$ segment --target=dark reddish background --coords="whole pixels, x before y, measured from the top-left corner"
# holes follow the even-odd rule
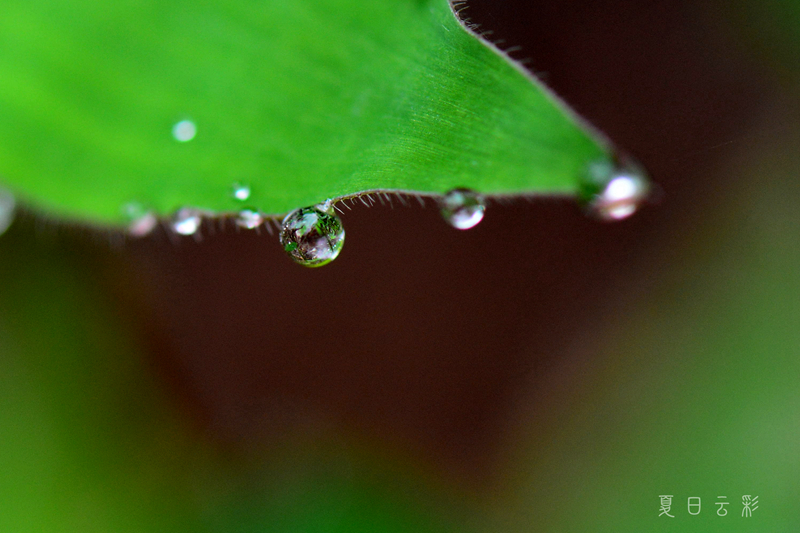
[[[332,265],[313,270],[294,265],[282,252],[275,237],[205,229],[202,243],[186,238],[171,241],[161,229],[151,238],[129,244],[123,253],[131,272],[120,281],[148,340],[153,359],[201,430],[234,451],[315,423],[341,425],[436,466],[443,474],[480,485],[491,480],[517,396],[546,377],[547,366],[559,358],[575,333],[604,319],[598,311],[629,290],[647,290],[647,283],[627,284],[633,272],[658,274],[660,266],[651,257],[666,257],[661,245],[672,234],[689,232],[723,183],[710,179],[708,170],[727,154],[725,142],[745,137],[762,104],[772,98],[772,81],[735,42],[723,19],[698,11],[693,2],[654,3],[637,1],[550,2],[473,0],[467,14],[509,45],[523,46],[516,58],[532,57],[532,68],[583,115],[641,161],[662,189],[661,200],[626,222],[610,225],[588,221],[572,201],[550,200],[490,206],[484,223],[464,233],[444,225],[435,207],[355,207],[343,216],[348,238],[342,254]]]

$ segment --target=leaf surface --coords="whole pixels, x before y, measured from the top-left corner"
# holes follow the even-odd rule
[[[24,201],[51,214],[78,220],[113,224],[123,222],[125,206],[133,201],[166,216],[184,205],[224,213],[242,208],[230,195],[233,183],[249,184],[253,192],[247,204],[269,214],[281,214],[295,208],[370,190],[398,190],[437,195],[462,186],[488,194],[574,194],[587,163],[608,156],[608,145],[520,67],[462,26],[446,0],[297,0],[290,2],[153,0],[124,0],[102,5],[86,0],[5,0],[0,25],[0,181]],[[191,121],[196,131],[191,140],[180,143],[172,134],[180,121]]]

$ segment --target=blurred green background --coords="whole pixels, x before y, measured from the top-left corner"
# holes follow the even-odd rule
[[[783,51],[795,41],[771,36],[797,8],[774,12],[771,5],[647,5],[630,1],[539,5],[473,1],[472,17],[532,58],[531,66],[582,113],[641,159],[662,188],[658,202],[623,224],[604,225],[585,220],[572,202],[552,201],[490,205],[485,222],[469,233],[457,233],[440,222],[435,208],[356,208],[344,217],[349,239],[341,258],[321,271],[301,270],[282,256],[274,237],[243,234],[206,223],[203,242],[169,239],[163,230],[138,243],[22,214],[0,242],[0,531],[796,531],[798,527],[800,408],[798,229],[798,77]],[[743,495],[758,496],[758,508],[749,519],[741,516]],[[671,518],[659,516],[661,494],[673,495]],[[728,496],[728,516],[717,516],[717,496]],[[700,515],[689,515],[687,498],[701,497]]]

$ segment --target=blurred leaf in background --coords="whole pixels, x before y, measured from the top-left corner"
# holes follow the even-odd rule
[[[4,286],[0,299],[0,530],[17,532],[196,531],[376,531],[383,532],[464,530],[472,511],[444,485],[398,454],[389,456],[336,426],[313,424],[276,436],[248,451],[230,449],[194,425],[147,356],[140,339],[132,336],[130,311],[114,300],[113,272],[121,267],[107,252],[63,231],[59,239],[36,233],[30,220],[22,219],[0,242],[0,276]]]
[[[76,246],[75,240],[44,240],[20,219],[0,242],[0,277],[3,287],[0,297],[0,485],[0,528],[4,531],[140,531],[152,526],[180,531],[195,519],[186,513],[196,496],[181,488],[203,474],[203,451],[184,439],[177,414],[169,408],[164,394],[156,385],[121,312],[104,293],[102,263],[87,257],[87,246]]]
[[[519,507],[512,509],[518,532],[536,524],[536,531],[609,531],[618,528],[634,531],[794,531],[800,524],[800,388],[800,270],[800,237],[796,207],[800,198],[797,178],[799,133],[771,138],[769,143],[752,146],[723,170],[731,185],[692,234],[660,244],[641,274],[624,281],[633,289],[626,299],[602,310],[606,320],[588,328],[576,339],[565,360],[550,371],[527,405],[535,406],[516,435],[524,445],[508,468],[518,484]],[[743,517],[743,495],[758,496],[759,506],[750,519]],[[659,516],[661,495],[673,495],[671,518]],[[688,498],[701,497],[699,515],[689,515]],[[727,497],[726,517],[717,515],[719,496]],[[658,277],[652,277],[653,264],[664,270]]]
[[[795,0],[769,0],[762,2],[735,1],[726,5],[724,9],[737,35],[741,38],[740,46],[756,56],[758,60],[767,62],[779,75],[783,81],[794,85],[794,92],[798,91],[800,80],[800,55],[798,51],[800,40],[800,4]]]

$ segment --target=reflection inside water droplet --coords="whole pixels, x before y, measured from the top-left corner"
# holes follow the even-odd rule
[[[10,192],[0,189],[0,235],[2,235],[10,226],[13,222],[15,216],[16,204],[15,197]]]
[[[202,220],[200,210],[189,208],[181,208],[175,215],[171,224],[172,229],[179,234],[188,236],[196,233],[200,226]]]
[[[264,220],[264,218],[262,214],[256,210],[251,208],[247,208],[239,212],[235,221],[237,226],[246,229],[254,229],[261,225]]]
[[[608,160],[591,164],[585,181],[582,185],[581,198],[591,215],[601,220],[608,221],[617,221],[627,218],[636,212],[650,193],[650,182],[643,170],[636,163],[628,162],[623,165],[616,165]]]
[[[284,249],[291,258],[298,263],[310,267],[317,267],[328,263],[336,258],[343,247],[345,232],[340,219],[336,214],[324,211],[316,207],[308,207],[293,211],[287,215],[283,221],[280,236],[280,242]]]
[[[187,142],[192,140],[196,136],[197,130],[196,124],[190,120],[184,120],[174,124],[172,131],[173,137],[180,142]]]
[[[251,195],[251,191],[250,186],[245,184],[239,183],[235,183],[232,188],[232,195],[235,200],[241,201],[245,201],[249,199]]]
[[[456,189],[447,193],[441,200],[441,213],[444,219],[452,226],[458,229],[464,230],[469,229],[474,227],[483,220],[485,212],[485,204],[483,198],[479,195],[472,191],[467,189]]]

